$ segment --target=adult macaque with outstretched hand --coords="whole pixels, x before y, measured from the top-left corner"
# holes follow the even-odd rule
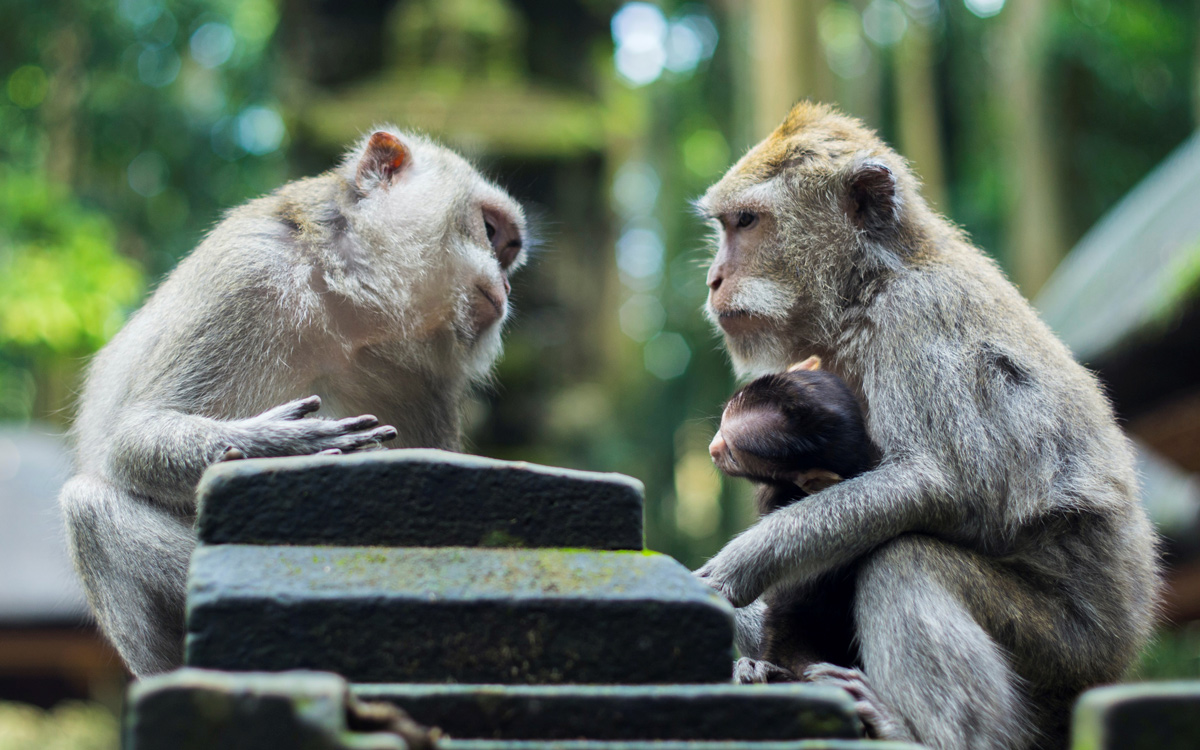
[[[347,452],[389,441],[397,447],[459,448],[461,403],[471,384],[486,377],[501,348],[500,331],[508,310],[509,276],[522,262],[526,230],[521,206],[457,155],[419,136],[384,128],[363,139],[337,168],[317,177],[296,181],[230,212],[160,286],[144,307],[96,357],[88,372],[75,429],[76,471],[61,493],[74,560],[101,628],[137,676],[178,666],[183,646],[185,577],[194,542],[195,488],[205,468],[222,459]],[[319,409],[334,419],[305,418]]]
[[[1071,703],[1082,689],[1119,678],[1149,637],[1159,590],[1154,532],[1138,502],[1133,454],[1094,378],[1076,362],[990,260],[925,203],[904,161],[859,122],[819,105],[803,103],[710,189],[699,204],[718,230],[720,246],[708,274],[709,310],[740,374],[775,371],[812,354],[847,382],[864,408],[867,433],[880,454],[875,468],[771,513],[727,545],[696,574],[738,607],[748,607],[775,586],[805,584],[857,561],[853,611],[861,663],[813,665],[805,674],[807,680],[841,686],[851,693],[868,728],[875,736],[914,740],[939,749],[1058,747],[1065,745]],[[758,623],[751,608],[738,621],[744,630]]]

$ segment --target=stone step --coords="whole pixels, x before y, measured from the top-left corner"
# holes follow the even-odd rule
[[[719,740],[760,741],[808,738],[859,738],[862,726],[854,711],[853,699],[841,689],[801,684],[743,686],[727,683],[716,685],[629,686],[432,685],[352,685],[351,690],[359,700],[388,702],[401,708],[421,724],[437,726],[456,740],[475,739],[504,740],[570,740],[582,737],[592,740]]]
[[[530,741],[482,740],[459,740],[451,738],[442,740],[438,743],[438,750],[929,750],[926,746],[902,742],[870,740],[824,739],[780,741],[660,741],[633,740],[619,741],[567,740]]]
[[[588,472],[496,460],[430,449],[404,449],[346,455],[254,459],[217,463],[205,473],[198,490],[200,509],[197,525],[201,542],[212,544],[275,544],[416,547],[453,546],[518,547],[554,547],[640,550],[643,546],[642,510],[643,484],[625,475]]]
[[[193,556],[189,578],[186,659],[188,665],[218,669],[271,671],[301,668],[334,671],[355,682],[568,683],[622,684],[726,682],[732,662],[732,609],[672,558],[653,553],[542,549],[297,547],[241,545],[200,545]]]
[[[1097,688],[1086,692],[1077,702],[1073,718],[1071,747],[1075,750],[1193,750],[1200,745],[1200,681],[1169,681],[1119,685]]]
[[[352,732],[348,721],[354,705],[346,682],[335,674],[307,672],[271,674],[234,674],[187,668],[133,682],[127,694],[122,747],[126,750],[290,750],[408,750],[401,736],[386,732]]]

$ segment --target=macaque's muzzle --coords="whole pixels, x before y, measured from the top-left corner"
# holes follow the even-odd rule
[[[482,335],[485,331],[506,317],[508,295],[511,289],[507,278],[502,276],[499,283],[477,283],[471,302],[471,320],[473,329],[476,336]]]

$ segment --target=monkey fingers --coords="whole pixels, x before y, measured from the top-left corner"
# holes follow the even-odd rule
[[[320,408],[321,400],[317,395],[283,404],[241,422],[243,441],[226,451],[226,457],[233,451],[249,456],[278,456],[319,454],[333,452],[346,453],[394,439],[398,431],[390,425],[380,426],[378,418],[372,415],[363,415],[337,420],[304,417]]]
[[[827,685],[843,689],[854,699],[856,712],[862,721],[869,737],[880,739],[910,739],[901,722],[879,698],[869,684],[865,674],[858,669],[844,668],[828,663],[817,663],[804,670],[804,681],[814,684]]]
[[[256,418],[266,421],[281,420],[297,420],[319,410],[322,402],[319,396],[314,395],[289,402],[265,411]]]
[[[801,681],[801,678],[791,671],[770,662],[743,657],[734,663],[733,682],[737,684],[762,684]]]
[[[335,450],[346,453],[394,439],[397,435],[397,429],[390,425],[378,426],[378,419],[372,415],[364,415],[335,421],[323,420],[312,420],[312,439],[314,450],[309,452],[322,453]]]

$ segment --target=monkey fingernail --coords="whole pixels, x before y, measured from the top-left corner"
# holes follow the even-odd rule
[[[225,451],[220,460],[225,461],[239,460],[245,458],[245,454],[238,448],[230,446]]]

